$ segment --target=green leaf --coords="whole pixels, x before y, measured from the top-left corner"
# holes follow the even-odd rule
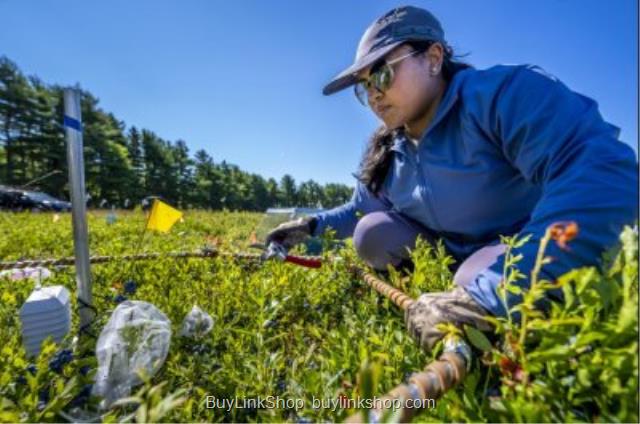
[[[508,284],[505,286],[507,290],[508,291],[514,295],[518,295],[522,294],[522,289],[518,286],[514,284]]]
[[[517,249],[522,247],[531,239],[532,235],[533,234],[527,234],[527,235],[523,237],[516,241],[513,247]]]
[[[529,359],[534,360],[561,360],[567,358],[571,355],[571,348],[566,345],[558,345],[549,349],[533,352],[529,354]]]
[[[492,346],[490,342],[487,338],[482,332],[475,328],[466,324],[464,327],[467,337],[471,344],[480,350],[487,352],[492,350]]]

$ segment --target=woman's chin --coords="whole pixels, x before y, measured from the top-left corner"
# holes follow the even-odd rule
[[[396,120],[395,120],[379,118],[379,121],[389,130],[394,130],[399,128],[403,126],[404,125]]]

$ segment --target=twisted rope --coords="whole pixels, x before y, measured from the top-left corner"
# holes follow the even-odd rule
[[[183,259],[198,258],[229,257],[242,260],[255,260],[260,259],[260,254],[242,253],[229,253],[223,252],[213,249],[203,249],[202,251],[196,252],[147,253],[131,255],[98,255],[90,257],[90,264],[100,264],[115,261],[127,261],[150,260],[165,258]],[[49,267],[75,266],[75,257],[65,257],[67,258],[47,259],[33,259],[21,260],[10,262],[0,262],[0,271],[10,269],[17,269],[40,266]]]
[[[347,418],[346,423],[380,422],[386,408],[400,406],[400,413],[399,422],[407,422],[419,411],[431,405],[431,400],[435,400],[464,380],[471,357],[471,350],[463,340],[445,340],[445,350],[438,360],[427,365],[423,371],[412,375],[406,384],[400,384],[383,396],[375,407],[365,413],[356,413]],[[409,308],[415,301],[405,293],[359,267],[352,267],[351,271],[373,289],[390,300],[403,311]]]
[[[196,258],[207,258],[222,257],[243,260],[260,260],[262,255],[242,252],[235,253],[221,252],[216,249],[206,248],[200,251],[194,252],[149,253],[145,253],[132,255],[98,255],[90,257],[90,264],[98,264],[107,263],[113,261],[127,261],[150,260],[165,258],[181,259]],[[28,259],[9,262],[0,262],[0,271],[10,269],[17,269],[40,266],[51,267],[75,266],[75,257],[64,257],[66,258],[48,259]],[[321,260],[322,258],[318,256],[304,256],[303,258],[313,260]]]
[[[390,391],[377,402],[377,406],[363,414],[362,412],[356,413],[348,417],[345,422],[349,423],[380,422],[385,409],[399,407],[400,411],[398,422],[407,422],[421,410],[427,407],[434,406],[433,402],[441,397],[449,390],[464,380],[466,376],[466,361],[461,353],[453,351],[445,351],[438,359],[425,367],[424,371],[413,374],[406,384],[400,384]]]
[[[414,303],[414,299],[413,299],[400,290],[392,286],[386,282],[378,278],[374,275],[358,267],[353,267],[352,272],[358,277],[363,279],[367,285],[368,285],[376,291],[389,299],[397,306],[404,311]]]

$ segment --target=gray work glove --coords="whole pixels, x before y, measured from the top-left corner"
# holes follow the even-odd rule
[[[463,324],[472,326],[482,331],[489,331],[493,327],[482,317],[488,314],[462,287],[457,287],[449,292],[429,293],[422,294],[405,312],[405,321],[409,333],[421,346],[426,352],[430,352],[438,341],[443,338],[444,334],[436,328],[439,323],[450,323],[462,329]]]
[[[295,220],[289,221],[281,224],[274,229],[267,235],[265,244],[268,246],[271,242],[274,242],[284,246],[288,250],[294,246],[302,242],[313,234],[317,222],[314,217],[302,217]]]

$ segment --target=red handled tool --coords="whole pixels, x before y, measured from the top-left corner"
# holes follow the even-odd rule
[[[312,259],[293,255],[289,255],[285,247],[277,243],[271,242],[268,246],[258,243],[253,243],[250,247],[263,250],[262,258],[263,260],[274,259],[274,258],[280,261],[287,262],[310,268],[320,268],[322,264],[321,260],[317,259]]]

